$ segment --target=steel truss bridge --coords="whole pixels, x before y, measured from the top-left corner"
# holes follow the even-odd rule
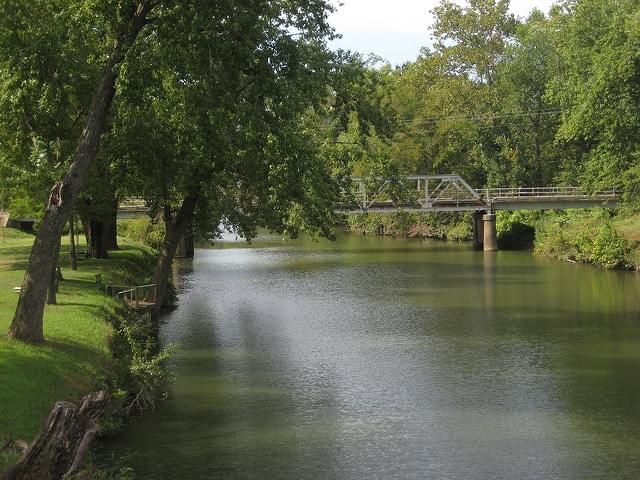
[[[404,176],[387,179],[383,178],[351,177],[349,187],[343,189],[341,201],[336,206],[336,212],[346,214],[395,212],[399,211],[412,212],[445,212],[460,211],[493,212],[500,210],[533,210],[589,208],[599,207],[612,208],[617,205],[621,193],[614,188],[596,192],[590,192],[580,187],[561,186],[557,187],[526,187],[473,189],[460,175],[448,175],[418,176]]]
[[[343,214],[362,214],[378,212],[452,212],[468,211],[473,212],[473,237],[474,245],[487,251],[497,251],[496,210],[507,210],[583,209],[598,207],[613,208],[617,205],[621,192],[614,188],[596,192],[590,192],[580,187],[531,187],[474,189],[458,175],[415,176],[400,176],[395,178],[365,177],[351,177],[342,191],[340,200],[335,204],[335,212]],[[130,198],[121,203],[118,210],[118,218],[125,219],[147,216],[150,210],[142,199]]]
[[[448,175],[401,176],[396,178],[364,177],[350,177],[349,187],[343,188],[340,201],[335,205],[336,213],[351,214],[395,212],[399,211],[414,212],[445,212],[460,211],[493,212],[500,210],[578,209],[599,207],[610,208],[616,207],[622,192],[614,188],[596,192],[590,192],[580,187],[563,186],[555,187],[519,187],[474,189],[459,175],[452,174]],[[149,210],[144,201],[138,198],[128,198],[119,205],[118,218],[124,219],[147,216]]]

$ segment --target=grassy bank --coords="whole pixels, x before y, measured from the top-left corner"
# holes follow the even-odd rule
[[[64,279],[60,286],[57,305],[48,305],[45,310],[44,325],[46,345],[32,346],[7,338],[6,333],[13,316],[18,296],[12,289],[21,284],[33,237],[10,229],[4,229],[4,241],[0,238],[0,447],[9,439],[23,439],[29,441],[35,436],[56,401],[61,400],[75,401],[92,390],[103,387],[112,376],[115,364],[106,339],[113,337],[113,328],[107,320],[115,313],[115,303],[96,288],[94,275],[101,272],[104,283],[125,284],[134,273],[143,269],[148,262],[147,249],[126,243],[119,251],[110,253],[110,258],[105,260],[80,259],[77,272],[68,268],[68,245],[62,244],[61,263]],[[6,454],[0,457],[0,471],[13,459]]]
[[[640,215],[627,213],[623,211],[614,217],[609,211],[595,210],[591,211],[581,211],[555,212],[540,216],[534,223],[536,233],[535,250],[536,254],[566,261],[592,264],[609,268],[638,270],[640,266]]]
[[[536,254],[569,262],[588,263],[609,268],[640,270],[640,213],[623,208],[616,212],[601,209],[587,210],[498,212],[497,227],[499,249],[533,249]],[[378,214],[356,215],[347,217],[347,226],[351,231],[369,234],[422,238],[446,239],[460,241],[470,240],[472,235],[470,214],[442,214],[400,213],[396,214]]]

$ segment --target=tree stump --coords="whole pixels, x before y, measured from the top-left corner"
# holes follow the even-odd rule
[[[49,479],[53,480],[62,479],[65,475],[78,472],[81,467],[92,440],[98,430],[96,422],[106,405],[107,401],[105,392],[101,391],[86,395],[79,406],[73,403],[61,401],[56,403],[44,426],[21,460],[8,471],[3,478],[7,480],[42,480]]]

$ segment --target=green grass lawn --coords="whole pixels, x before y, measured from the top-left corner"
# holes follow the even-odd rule
[[[61,283],[56,305],[46,305],[44,323],[45,345],[32,346],[9,338],[5,335],[12,320],[18,297],[12,288],[21,285],[25,266],[34,237],[11,229],[4,229],[0,236],[0,449],[7,439],[23,439],[29,441],[36,435],[55,402],[59,400],[75,401],[100,386],[109,374],[111,362],[105,339],[110,327],[104,318],[114,310],[115,303],[96,288],[94,274],[102,273],[103,283],[122,283],[124,267],[140,266],[145,247],[126,245],[118,251],[110,253],[110,258],[105,260],[90,260],[79,257],[79,269],[73,272],[69,267],[68,245],[64,242],[61,254],[61,262],[64,279]],[[3,466],[0,457],[0,472]]]
[[[640,266],[640,214],[625,217],[616,221],[616,227],[629,242],[632,248],[632,261],[636,266]]]

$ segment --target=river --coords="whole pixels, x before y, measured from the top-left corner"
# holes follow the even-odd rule
[[[181,345],[171,364],[176,376],[169,395],[153,412],[136,419],[101,449],[102,460],[133,467],[137,479],[519,479],[640,479],[640,279],[639,275],[544,260],[525,252],[480,253],[463,244],[342,234],[337,242],[302,240],[284,243],[268,238],[247,248],[229,241],[220,248],[197,251],[195,260],[178,265],[179,308],[166,316],[161,331],[162,341]]]

